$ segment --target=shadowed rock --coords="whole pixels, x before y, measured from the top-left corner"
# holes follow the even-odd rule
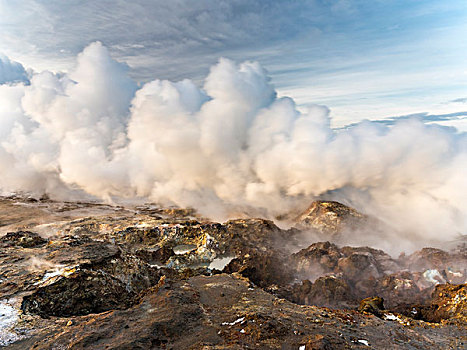
[[[108,310],[126,308],[130,306],[134,299],[135,295],[127,290],[122,282],[106,274],[92,271],[76,271],[76,272],[53,283],[39,288],[32,294],[24,297],[21,307],[24,313],[36,314],[43,317],[54,316],[66,317],[70,316],[85,315],[92,313],[99,313]]]
[[[43,238],[36,233],[28,231],[18,231],[16,232],[8,232],[5,236],[0,237],[0,245],[5,247],[8,246],[19,246],[25,248],[31,248],[45,244],[47,240]]]
[[[424,304],[418,305],[403,305],[396,308],[396,311],[408,317],[428,322],[437,323],[441,322],[446,323],[452,323],[466,326],[467,322],[467,284],[457,285],[445,284],[443,285],[437,285],[432,294],[431,299]]]

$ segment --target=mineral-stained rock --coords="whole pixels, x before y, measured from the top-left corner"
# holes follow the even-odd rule
[[[424,273],[424,277],[428,284],[433,284],[449,282],[449,283],[460,284],[467,282],[467,253],[463,251],[452,253],[447,252],[440,249],[432,248],[423,248],[407,257],[403,257],[400,262],[404,266],[411,271],[421,272]]]
[[[437,285],[432,294],[431,299],[424,304],[418,305],[406,305],[402,306],[397,309],[400,313],[412,318],[436,323],[443,322],[458,324],[467,327],[467,284],[457,285],[445,284],[443,285]]]
[[[360,302],[360,304],[358,310],[361,312],[365,312],[373,314],[379,317],[381,316],[384,309],[384,301],[382,298],[378,297],[369,297],[364,299]]]
[[[235,275],[222,274],[214,276],[199,276],[174,283],[167,282],[149,291],[139,303],[125,310],[118,310],[61,320],[53,319],[43,321],[43,327],[36,329],[29,336],[10,345],[10,349],[58,349],[62,348],[99,350],[104,349],[261,349],[347,349],[355,348],[394,349],[435,349],[459,346],[466,341],[464,330],[452,325],[440,327],[424,327],[422,322],[412,320],[412,326],[408,327],[397,322],[383,320],[371,315],[363,315],[356,312],[322,309],[310,306],[300,306],[275,297],[258,288],[252,288],[248,281]]]
[[[332,236],[348,229],[352,230],[357,228],[366,222],[367,217],[354,209],[334,201],[314,201],[309,208],[296,218],[297,225],[301,228],[313,229],[318,231],[318,232]]]
[[[9,232],[4,236],[0,237],[0,246],[19,246],[25,248],[30,248],[45,244],[47,240],[43,238],[36,233],[28,231],[17,231],[15,232]]]
[[[19,315],[9,326],[7,344],[13,349],[48,349],[52,348],[95,349],[295,349],[388,348],[431,349],[463,347],[465,340],[464,290],[447,287],[443,283],[465,276],[461,250],[457,253],[424,250],[418,255],[393,259],[382,251],[366,247],[342,247],[330,242],[317,242],[294,254],[303,237],[297,229],[284,230],[266,219],[238,219],[219,224],[196,216],[194,212],[148,205],[131,209],[84,203],[59,203],[51,200],[29,203],[24,208],[0,199],[1,218],[4,232],[15,232],[0,238],[0,305],[6,305]],[[389,311],[382,311],[381,319],[369,314],[356,312],[358,300],[375,295],[384,298]],[[344,217],[359,219],[347,207],[335,204],[326,206],[335,214],[319,211],[325,216],[341,215],[339,227],[349,228]],[[445,297],[425,303],[436,284]],[[420,322],[409,313],[418,309]],[[43,216],[36,220],[30,216],[43,212]],[[333,310],[312,305],[344,309]],[[25,209],[28,215],[14,212]],[[18,222],[8,221],[9,217],[17,218]],[[440,323],[427,324],[422,319]]]
[[[318,242],[292,255],[289,260],[297,272],[297,278],[314,280],[320,277],[331,276],[344,280],[349,287],[352,296],[357,299],[362,299],[374,295],[378,295],[384,298],[389,308],[396,308],[400,305],[420,304],[426,301],[437,284],[443,284],[450,280],[462,283],[465,269],[463,257],[458,253],[453,254],[436,249],[425,249],[397,260],[380,250],[367,247],[340,247],[329,242]],[[319,300],[315,300],[295,286],[295,291],[301,295],[307,295],[307,303],[322,305]],[[340,300],[336,298],[335,302],[327,304],[341,307],[345,305],[350,306],[350,299]],[[291,299],[283,292],[284,297],[304,303],[304,297]],[[432,268],[428,270],[425,266]]]
[[[375,286],[374,293],[384,298],[386,306],[391,309],[397,307],[398,305],[411,304],[416,304],[424,302],[429,297],[432,290],[431,288],[421,289],[418,287],[417,282],[418,276],[415,274],[408,271],[403,271],[384,276],[378,280]]]
[[[298,273],[301,277],[314,279],[317,277],[330,272],[335,272],[339,260],[343,255],[337,246],[327,241],[328,242],[321,242],[315,243],[304,249],[292,255],[292,260],[296,267]]]
[[[79,270],[68,276],[64,277],[53,283],[39,288],[32,294],[24,297],[21,308],[25,313],[37,314],[43,317],[54,316],[64,317],[104,312],[108,310],[126,308],[130,306],[134,299],[134,294],[128,291],[122,282],[104,273],[84,270]]]

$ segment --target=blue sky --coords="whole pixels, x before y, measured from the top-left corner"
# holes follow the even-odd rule
[[[339,126],[365,119],[378,119],[415,114],[422,116],[453,114],[454,122],[441,116],[438,121],[465,129],[465,112],[467,108],[467,2],[463,0],[437,1],[378,1],[326,0],[321,1],[207,0],[136,1],[80,0],[14,1],[0,0],[0,53],[35,70],[65,71],[71,67],[77,54],[92,41],[98,40],[108,47],[114,58],[129,63],[133,78],[142,82],[158,78],[177,80],[188,78],[201,82],[211,66],[222,56],[238,61],[257,60],[268,70],[279,94],[293,97],[299,105],[322,104],[330,107],[334,125]]]

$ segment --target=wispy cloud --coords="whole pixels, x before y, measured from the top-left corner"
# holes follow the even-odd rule
[[[399,122],[404,120],[417,119],[423,121],[424,123],[441,122],[452,121],[467,120],[467,111],[462,112],[443,114],[434,115],[427,112],[417,113],[406,115],[389,117],[384,119],[372,120],[372,123],[376,123],[388,126],[392,126]],[[346,129],[354,127],[359,125],[361,123],[353,123],[338,129]]]
[[[6,56],[0,54],[0,84],[11,83],[17,83],[19,82],[28,83],[29,81],[26,70],[24,68],[20,63],[12,61]]]
[[[326,104],[346,121],[370,117],[383,118],[383,111],[400,108],[393,113],[407,114],[416,110],[429,110],[431,114],[456,112],[444,105],[441,112],[438,105],[464,95],[467,78],[465,62],[459,58],[467,56],[467,42],[459,40],[467,30],[467,2],[460,0],[442,2],[431,0],[409,3],[399,0],[389,2],[352,0],[300,1],[284,0],[272,2],[253,0],[212,1],[166,0],[102,1],[81,0],[59,1],[24,0],[20,2],[0,0],[0,51],[28,66],[39,69],[67,69],[71,67],[73,57],[92,41],[99,40],[109,47],[112,56],[130,64],[132,77],[141,82],[149,81],[155,77],[174,80],[189,78],[199,83],[220,56],[242,61],[256,60],[266,67],[279,91],[290,94],[301,104],[317,103]],[[375,108],[357,103],[367,99]],[[361,111],[361,117],[356,116],[357,106]]]

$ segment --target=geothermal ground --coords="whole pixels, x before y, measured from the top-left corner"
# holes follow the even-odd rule
[[[336,202],[315,202],[301,214],[290,218],[290,229],[281,229],[272,221],[261,219],[239,219],[218,223],[200,217],[192,210],[147,205],[136,207],[120,207],[89,203],[69,203],[14,197],[0,199],[0,347],[11,349],[429,349],[465,349],[467,345],[467,249],[462,239],[445,250],[429,247],[396,257],[370,247],[345,246],[341,243],[359,227],[376,228],[376,220]]]

